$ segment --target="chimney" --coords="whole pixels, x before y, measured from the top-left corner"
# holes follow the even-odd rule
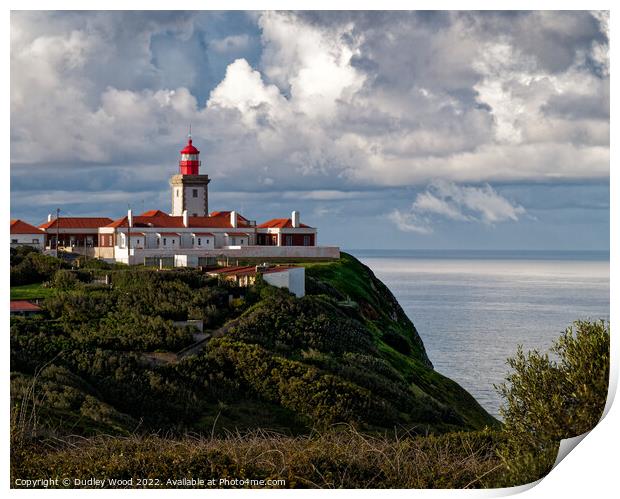
[[[293,211],[292,214],[291,221],[292,219],[292,224],[293,228],[299,228],[300,226],[300,213],[297,211]]]
[[[230,214],[230,221],[231,225],[233,228],[237,228],[238,226],[238,216],[236,211],[231,211]]]
[[[47,221],[50,222],[52,221],[52,215],[50,212],[48,215]]]
[[[188,213],[187,210],[183,210],[182,214],[183,218],[183,223],[184,227],[189,227]]]
[[[132,210],[130,209],[129,208],[127,213],[128,223],[129,227],[133,227],[133,219]]]

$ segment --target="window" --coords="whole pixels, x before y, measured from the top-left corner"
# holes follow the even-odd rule
[[[175,244],[175,240],[173,237],[171,244],[174,245]]]
[[[201,243],[201,238],[198,238],[198,244],[200,247]]]
[[[192,194],[193,198],[197,198],[198,196],[198,189],[192,189]]]
[[[208,245],[209,243],[209,239],[206,239],[206,240],[205,244]]]
[[[157,237],[157,246],[160,246],[160,237]]]
[[[289,235],[285,236],[285,245],[288,246],[292,246],[293,244],[293,240],[292,235]]]
[[[32,242],[33,244],[37,244],[39,243],[39,239],[37,238],[33,239],[32,238]]]
[[[179,197],[179,193],[180,191],[178,188],[176,191],[176,197]]]
[[[191,244],[194,245],[195,243],[195,239],[193,236],[191,239]]]
[[[17,244],[18,243],[18,239],[11,239],[11,243],[13,244]]]
[[[310,246],[310,236],[308,235],[304,235],[303,240],[303,245],[306,246]]]
[[[163,245],[166,245],[167,243],[167,239],[165,238],[163,238]]]

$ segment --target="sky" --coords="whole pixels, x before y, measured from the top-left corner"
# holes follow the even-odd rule
[[[202,172],[210,175],[210,210],[236,210],[258,223],[299,210],[302,222],[318,228],[318,242],[344,248],[609,250],[609,17],[607,12],[564,11],[524,12],[371,12],[65,11],[11,12],[11,216],[38,225],[59,207],[63,216],[123,216],[129,206],[137,213],[151,209],[170,210],[169,177],[178,171],[179,150],[185,145],[190,124],[195,145],[201,150]]]

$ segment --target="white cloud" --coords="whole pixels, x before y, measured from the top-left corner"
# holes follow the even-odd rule
[[[423,234],[432,232],[434,224],[438,223],[443,219],[468,222],[477,222],[490,225],[510,221],[518,221],[526,212],[525,208],[512,202],[499,194],[488,184],[481,187],[467,186],[460,186],[454,183],[442,181],[438,181],[428,187],[426,191],[419,193],[408,211],[395,210],[389,214],[389,218],[401,231],[418,232]]]
[[[426,220],[420,219],[416,213],[412,211],[408,212],[402,212],[396,209],[388,214],[388,218],[396,225],[398,229],[404,232],[410,232],[422,234],[429,234],[433,232],[433,230]]]

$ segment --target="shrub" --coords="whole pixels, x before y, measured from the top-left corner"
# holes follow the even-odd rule
[[[79,282],[77,277],[72,271],[68,270],[61,269],[56,272],[53,279],[52,284],[54,288],[62,290],[67,290],[74,289],[77,283]]]
[[[507,361],[513,372],[506,377],[506,382],[496,387],[506,403],[500,410],[505,423],[505,431],[508,436],[508,443],[500,450],[508,469],[507,482],[513,486],[537,480],[547,473],[555,460],[560,439],[577,436],[592,429],[601,418],[606,401],[609,375],[609,322],[577,321],[562,334],[551,350],[558,360],[537,351],[525,353],[519,348],[516,356]]]

